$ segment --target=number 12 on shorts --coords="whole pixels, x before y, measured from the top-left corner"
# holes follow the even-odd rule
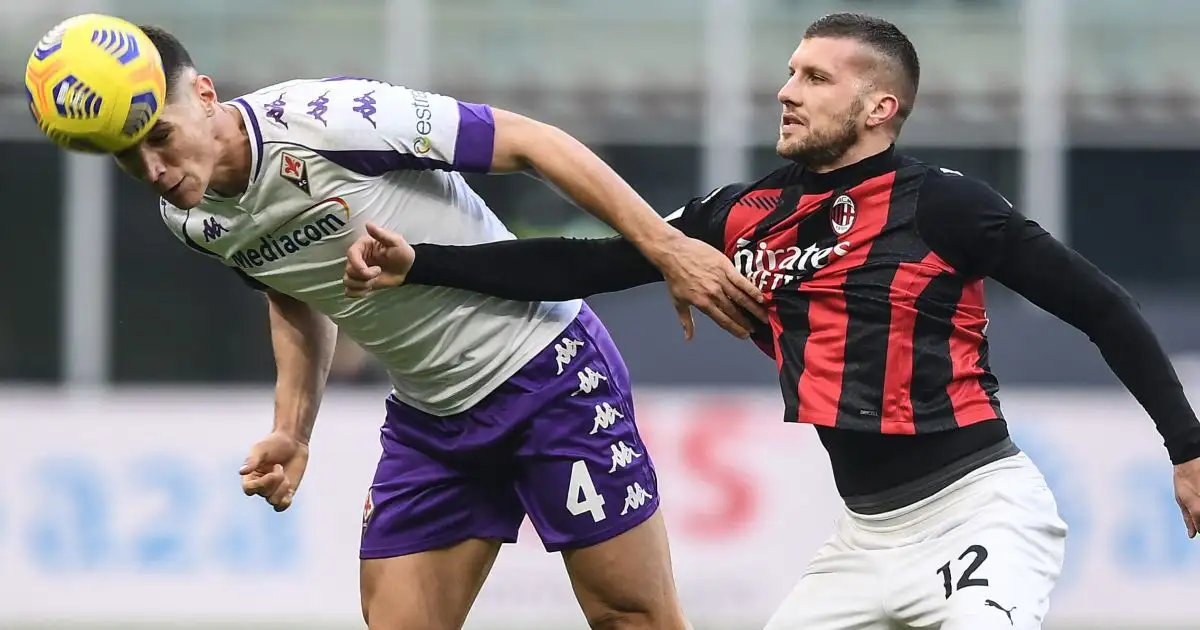
[[[973,575],[981,566],[988,557],[988,551],[983,545],[971,545],[959,556],[958,560],[964,560],[969,556],[973,556],[972,561],[961,574],[956,582],[954,581],[949,560],[936,571],[943,579],[944,593],[947,600],[955,592],[964,588],[989,585],[989,581],[984,578],[977,578]]]
[[[574,516],[579,516],[589,512],[595,523],[603,521],[606,517],[603,507],[605,503],[604,498],[597,492],[591,476],[584,460],[578,460],[573,463],[570,476],[566,501],[566,509]]]

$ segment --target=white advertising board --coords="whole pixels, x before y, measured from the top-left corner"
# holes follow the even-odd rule
[[[357,556],[363,501],[379,451],[378,432],[383,410],[381,393],[335,392],[327,397],[313,442],[311,465],[294,509],[280,515],[240,492],[237,470],[248,446],[269,428],[272,406],[269,390],[200,389],[189,391],[134,391],[74,396],[39,390],[0,390],[0,625],[49,621],[297,622],[358,627]],[[759,628],[800,575],[807,558],[827,536],[841,509],[828,470],[828,461],[811,428],[781,423],[781,403],[773,390],[711,394],[694,391],[641,390],[638,394],[638,420],[657,467],[679,585],[691,618],[704,627]],[[1200,572],[1200,542],[1187,540],[1173,497],[1169,462],[1150,421],[1128,396],[1114,390],[1006,392],[1004,403],[1016,440],[1045,471],[1071,530],[1065,574],[1054,596],[1050,620],[1056,624],[1195,625],[1192,602]],[[468,628],[584,628],[558,557],[545,553],[528,523],[518,544],[506,546],[468,624]]]

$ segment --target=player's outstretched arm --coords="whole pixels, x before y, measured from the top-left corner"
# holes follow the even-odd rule
[[[466,246],[448,246],[429,244],[409,245],[400,234],[369,224],[368,234],[353,244],[348,253],[344,279],[346,294],[352,297],[360,297],[374,290],[408,284],[452,287],[512,300],[559,301],[626,289],[662,280],[662,274],[630,242],[622,238],[591,239],[541,238],[505,241]]]
[[[1174,480],[1177,498],[1189,537],[1195,537],[1200,520],[1200,425],[1166,352],[1132,296],[1080,255],[1059,242],[1030,221],[1019,232],[1012,246],[1012,255],[994,271],[992,276],[1039,306],[1085,333],[1097,347],[1110,368],[1153,419],[1174,467]]]
[[[336,326],[326,317],[305,303],[269,290],[268,297],[271,333],[277,372],[275,395],[275,414],[272,433],[253,446],[242,471],[244,493],[262,496],[279,512],[290,506],[307,465],[309,442],[328,376],[336,343]]]
[[[754,327],[746,312],[766,321],[761,292],[735,269],[731,261],[720,252],[669,227],[640,196],[637,192],[596,155],[573,137],[557,128],[505,110],[494,109],[495,135],[491,172],[510,172],[534,170],[578,205],[616,229],[658,269],[669,285],[686,337],[690,339],[694,331],[689,305],[694,305],[732,334],[745,338]]]
[[[945,184],[922,189],[922,198],[931,204],[918,211],[918,226],[926,240],[939,255],[965,274],[994,278],[1039,307],[1086,334],[1097,347],[1109,367],[1152,418],[1174,465],[1176,493],[1190,538],[1195,536],[1200,519],[1200,425],[1166,352],[1132,295],[1082,256],[1013,209],[1002,197],[981,183],[961,178],[950,178]]]

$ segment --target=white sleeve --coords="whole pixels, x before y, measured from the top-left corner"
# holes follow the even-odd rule
[[[376,175],[395,170],[427,170],[432,169],[487,173],[491,168],[495,135],[495,126],[491,108],[486,105],[463,102],[450,97],[366,79],[329,79],[307,87],[315,90],[312,101],[305,104],[309,119],[314,111],[321,113],[320,124],[303,125],[314,136],[303,142],[322,156],[351,170],[368,175]]]

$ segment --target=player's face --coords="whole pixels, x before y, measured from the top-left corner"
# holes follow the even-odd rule
[[[790,77],[776,96],[783,106],[776,151],[780,156],[814,167],[826,166],[835,162],[858,142],[865,125],[864,55],[859,43],[847,38],[813,38],[803,40],[789,61]]]
[[[130,175],[149,184],[165,199],[177,208],[190,209],[199,203],[210,183],[219,153],[219,145],[214,134],[213,119],[219,105],[210,80],[205,76],[185,75],[164,108],[157,122],[140,144],[115,156],[120,167]]]

